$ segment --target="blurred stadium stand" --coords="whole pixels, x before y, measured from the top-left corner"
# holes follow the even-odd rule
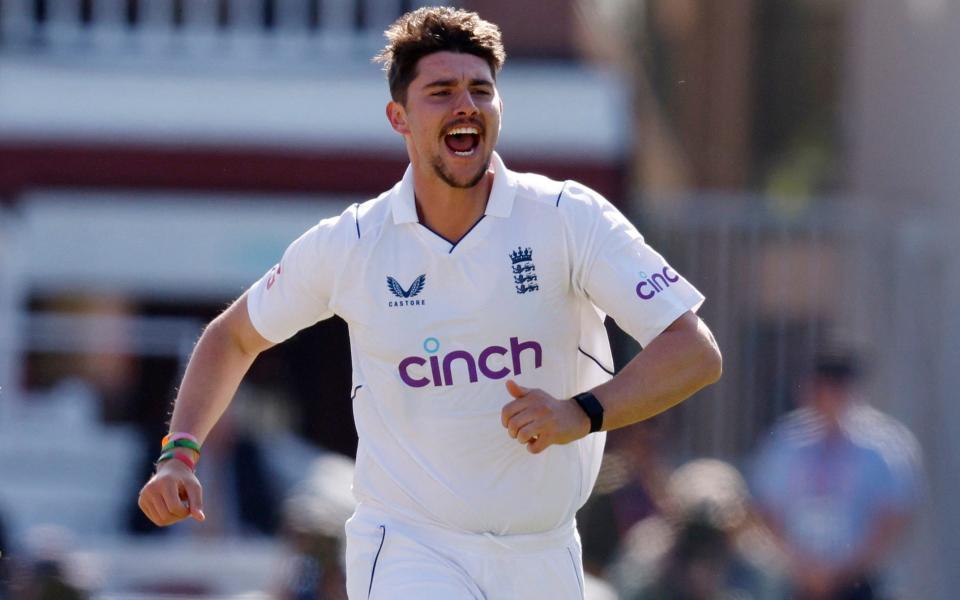
[[[319,325],[260,358],[240,395],[257,397],[219,427],[227,441],[212,442],[205,458],[211,517],[203,528],[184,525],[162,536],[136,537],[135,496],[162,430],[176,383],[203,324],[277,261],[286,245],[316,221],[392,186],[407,164],[402,144],[382,116],[388,93],[382,72],[369,59],[383,45],[382,30],[400,14],[425,2],[389,0],[0,0],[0,359],[0,504],[11,545],[5,556],[29,557],[36,538],[53,526],[61,528],[66,555],[94,578],[86,585],[108,597],[151,597],[151,593],[235,594],[276,589],[290,539],[252,533],[277,522],[244,523],[252,508],[231,502],[230,448],[245,427],[280,427],[263,459],[274,488],[286,494],[308,475],[322,444],[347,455],[355,451],[345,326],[338,320]],[[500,150],[512,168],[583,180],[619,201],[625,198],[629,115],[627,85],[618,71],[576,59],[574,4],[548,0],[519,18],[510,2],[477,3],[486,17],[502,21],[512,61],[499,82],[507,104]],[[184,577],[163,587],[154,574],[176,567]],[[539,10],[552,11],[551,27],[542,27]],[[297,431],[309,444],[282,434]]]
[[[658,3],[478,0],[464,4],[502,25],[510,58],[499,83],[506,103],[501,151],[512,168],[585,181],[622,206],[659,250],[707,294],[704,314],[726,355],[724,380],[664,417],[672,452],[679,460],[708,455],[740,465],[775,418],[793,406],[796,380],[820,342],[838,334],[867,348],[871,401],[912,428],[924,446],[930,483],[927,511],[899,569],[914,598],[953,598],[960,576],[946,567],[960,546],[960,515],[952,507],[958,484],[960,357],[958,239],[954,231],[960,190],[957,70],[960,4],[937,0],[846,3],[672,1],[642,24],[661,35],[636,39],[623,71],[593,62],[582,41],[583,6],[652,6]],[[315,221],[391,186],[405,167],[403,148],[382,117],[388,89],[369,57],[380,47],[382,28],[418,0],[0,0],[0,477],[0,508],[15,536],[44,521],[99,533],[90,558],[125,576],[106,583],[105,592],[133,598],[134,580],[175,548],[205,569],[261,577],[260,567],[282,552],[271,538],[234,536],[217,561],[196,529],[162,539],[117,535],[127,518],[64,512],[69,505],[129,506],[140,472],[125,459],[141,453],[141,431],[132,442],[128,425],[149,422],[159,429],[179,371],[201,325],[277,260],[286,243]],[[331,323],[293,339],[284,354],[262,357],[253,381],[281,399],[289,424],[309,423],[316,407],[340,407],[345,412],[329,431],[298,429],[306,438],[349,452],[350,439],[331,437],[349,428],[349,360],[318,373],[312,357],[345,355],[343,323]],[[45,367],[43,361],[108,349],[117,330],[126,355],[163,368],[143,371],[122,409],[85,404],[55,410],[41,401],[82,388],[54,385],[77,370]],[[94,462],[73,451],[94,435],[119,455]],[[303,447],[284,451],[288,486],[310,454]],[[811,137],[831,144],[829,153],[809,155]],[[114,302],[121,308],[101,315],[89,306]],[[211,594],[234,591],[223,581],[209,584]],[[309,395],[316,381],[329,382],[330,392]],[[636,349],[620,336],[621,358]],[[64,491],[77,478],[95,482]]]

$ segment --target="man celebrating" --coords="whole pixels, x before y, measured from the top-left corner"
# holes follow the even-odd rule
[[[505,57],[498,28],[468,11],[425,7],[402,17],[387,30],[388,44],[377,58],[385,65],[392,99],[385,111],[391,126],[404,140],[411,164],[400,182],[382,195],[317,224],[289,246],[280,263],[208,326],[194,351],[179,394],[157,472],[141,491],[140,506],[156,525],[167,525],[191,515],[203,520],[201,489],[192,469],[201,444],[229,402],[243,376],[259,352],[336,313],[349,325],[355,393],[353,405],[359,441],[353,490],[359,505],[347,525],[347,585],[350,598],[581,598],[584,591],[574,515],[590,494],[600,464],[605,430],[626,426],[664,411],[720,377],[721,356],[708,329],[694,314],[704,297],[664,261],[610,203],[583,185],[509,171],[495,152],[503,106],[495,81]],[[645,348],[615,378],[603,321],[607,312]]]

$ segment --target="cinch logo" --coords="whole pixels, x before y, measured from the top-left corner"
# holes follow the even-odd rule
[[[670,284],[679,281],[679,277],[669,266],[665,266],[662,271],[654,273],[649,279],[646,273],[640,272],[641,281],[636,285],[636,293],[642,300],[649,300],[664,289],[670,287]]]
[[[418,388],[432,385],[436,387],[454,385],[453,366],[456,360],[462,361],[461,368],[466,368],[470,383],[477,383],[480,373],[486,378],[495,380],[504,378],[511,374],[521,375],[521,353],[528,350],[533,351],[534,368],[540,368],[542,364],[542,346],[535,341],[520,342],[518,337],[510,337],[510,348],[493,345],[482,350],[476,358],[469,352],[464,350],[455,350],[439,357],[440,341],[433,337],[428,337],[422,346],[430,357],[412,356],[404,358],[399,364],[398,368],[400,377],[407,386]],[[502,357],[510,357],[501,359],[502,366],[495,368],[490,365],[491,359],[494,355]]]

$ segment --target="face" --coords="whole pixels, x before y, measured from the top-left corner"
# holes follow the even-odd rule
[[[393,128],[404,136],[414,169],[421,172],[427,170],[450,187],[469,188],[478,184],[486,172],[498,137],[501,121],[502,104],[489,66],[482,58],[469,54],[449,52],[438,52],[422,57],[418,63],[416,76],[409,86],[405,106],[393,101],[387,107],[387,114]]]
[[[823,416],[834,421],[839,419],[848,403],[851,391],[848,384],[833,381],[826,379],[816,379],[808,384],[806,392],[807,404]]]

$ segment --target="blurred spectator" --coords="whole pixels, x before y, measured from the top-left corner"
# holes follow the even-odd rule
[[[351,492],[354,464],[353,460],[334,453],[330,453],[315,460],[306,479],[284,502],[282,531],[292,553],[279,585],[280,591],[277,597],[283,600],[346,600],[346,583],[343,563],[345,536],[344,522],[349,519],[355,507],[355,501]]]
[[[866,405],[857,395],[858,365],[851,353],[831,351],[818,355],[813,371],[801,389],[802,407],[789,414],[776,426],[759,453],[754,480],[758,505],[769,526],[785,550],[795,599],[862,600],[885,597],[881,589],[881,572],[884,560],[901,537],[919,498],[919,446],[910,432],[896,420]]]
[[[56,526],[39,526],[29,531],[26,536],[24,557],[14,565],[10,586],[10,598],[14,600],[81,600],[89,597],[89,584],[80,564],[72,560],[71,553],[74,549],[75,542],[71,533],[66,529]]]
[[[623,600],[691,600],[758,599],[778,597],[775,571],[776,547],[763,533],[751,517],[746,483],[735,468],[724,462],[712,459],[698,459],[685,464],[671,474],[667,488],[665,514],[650,516],[634,526],[625,538],[616,560],[607,573]]]
[[[198,464],[198,471],[206,477],[204,492],[205,501],[219,509],[209,512],[203,528],[195,528],[195,532],[206,536],[227,535],[274,535],[280,525],[279,502],[281,484],[268,459],[268,445],[277,443],[278,437],[287,435],[287,427],[269,414],[271,407],[277,405],[266,392],[245,384],[238,389],[233,401],[204,444],[203,460]],[[130,532],[165,535],[171,530],[153,526],[134,503],[128,515]],[[143,461],[142,468],[151,474],[155,465],[152,459]],[[143,455],[155,458],[157,445],[154,436],[149,455]],[[162,437],[164,429],[157,434]]]
[[[662,455],[662,441],[658,419],[651,419],[608,433],[608,446],[593,494],[577,516],[578,528],[582,538],[584,567],[586,572],[599,576],[606,569],[622,539],[634,524],[661,511],[669,467]]]

